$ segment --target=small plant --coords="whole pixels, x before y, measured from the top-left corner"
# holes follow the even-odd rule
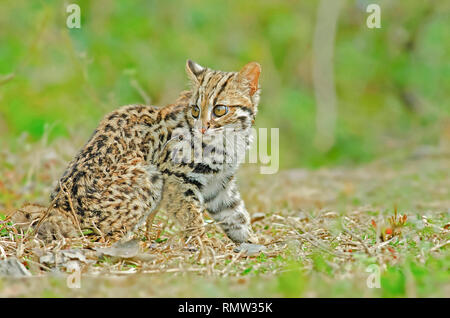
[[[389,217],[388,220],[392,227],[400,227],[405,225],[407,219],[407,215],[406,214],[402,215],[398,215],[398,211],[397,206],[396,204],[394,207],[394,216]]]
[[[156,240],[155,238],[155,242],[158,243],[163,243],[167,241],[167,238],[161,239],[159,236]]]
[[[407,216],[406,214],[402,215],[398,214],[398,210],[397,205],[394,205],[394,215],[389,217],[388,216],[388,220],[389,226],[385,228],[381,225],[381,232],[380,237],[382,241],[384,241],[388,240],[397,235],[401,235],[401,228],[405,226],[407,220]],[[378,227],[377,223],[372,218],[371,223],[371,224],[374,229],[377,229]]]
[[[401,233],[401,229],[405,224],[407,220],[407,216],[406,214],[402,215],[399,215],[397,205],[394,205],[394,216],[389,217],[388,220],[390,227],[386,228],[383,234],[385,239],[389,239],[393,237],[393,236],[400,235]]]
[[[83,235],[87,235],[94,234],[94,231],[90,229],[86,229],[82,231]]]
[[[9,236],[9,232],[10,232],[8,228],[12,226],[12,222],[9,221],[9,218],[2,214],[0,214],[0,235],[1,237],[5,236]]]

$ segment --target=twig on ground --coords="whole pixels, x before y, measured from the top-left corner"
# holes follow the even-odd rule
[[[341,224],[345,232],[349,234],[351,236],[355,238],[360,242],[363,247],[365,251],[369,256],[373,256],[371,252],[367,246],[361,238],[357,235],[349,230],[345,225],[343,220],[342,219]]]
[[[59,183],[61,191],[63,191],[69,203],[70,208],[73,215],[74,221],[77,226],[80,233],[84,240],[85,237],[81,229],[76,213],[74,210],[74,209],[70,194],[69,193],[67,190],[66,186],[59,181]]]
[[[228,275],[228,271],[230,270],[232,266],[238,259],[242,257],[242,256],[245,252],[246,251],[241,251],[240,253],[235,256],[229,264],[221,271],[220,272],[221,276],[222,274],[224,278],[225,277]]]
[[[435,251],[449,244],[450,244],[450,240],[449,240],[445,242],[444,242],[433,247],[430,251],[434,252]]]

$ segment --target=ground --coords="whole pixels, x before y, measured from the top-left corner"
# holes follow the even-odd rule
[[[260,245],[250,246],[250,250],[239,249],[225,237],[216,224],[206,217],[209,242],[182,242],[177,227],[161,211],[148,235],[128,246],[108,248],[105,242],[92,242],[88,232],[85,239],[60,242],[45,246],[22,235],[6,216],[25,203],[48,204],[49,192],[77,147],[65,139],[58,139],[48,144],[44,139],[38,143],[22,143],[20,149],[0,151],[0,212],[4,220],[0,225],[0,259],[16,257],[28,270],[32,277],[15,278],[7,277],[0,278],[0,295],[4,297],[18,296],[47,297],[83,296],[88,297],[138,297],[142,296],[171,297],[392,297],[450,297],[449,251],[450,213],[450,155],[436,148],[424,147],[387,156],[369,164],[347,167],[284,170],[272,175],[260,175],[257,167],[249,165],[242,167],[239,176],[241,193],[252,216],[252,225],[260,239]],[[80,288],[68,288],[68,270],[73,263],[81,266]]]

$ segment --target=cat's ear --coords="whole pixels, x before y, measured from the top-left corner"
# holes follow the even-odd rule
[[[251,62],[247,64],[240,70],[238,77],[243,84],[248,86],[250,90],[249,92],[252,97],[258,89],[258,84],[259,78],[261,71],[261,67],[259,63],[255,62]]]
[[[186,71],[190,79],[196,83],[199,83],[199,77],[206,69],[206,68],[193,61],[188,59],[186,62]]]

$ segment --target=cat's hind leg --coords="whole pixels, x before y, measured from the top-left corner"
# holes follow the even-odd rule
[[[136,232],[146,221],[150,214],[156,210],[162,197],[163,179],[162,175],[154,167],[146,165],[144,162],[126,163],[116,168],[111,178],[102,188],[97,191],[89,193],[89,198],[85,197],[81,199],[85,208],[84,215],[81,219],[82,227],[98,230],[103,234],[115,240],[126,240],[131,239]]]

